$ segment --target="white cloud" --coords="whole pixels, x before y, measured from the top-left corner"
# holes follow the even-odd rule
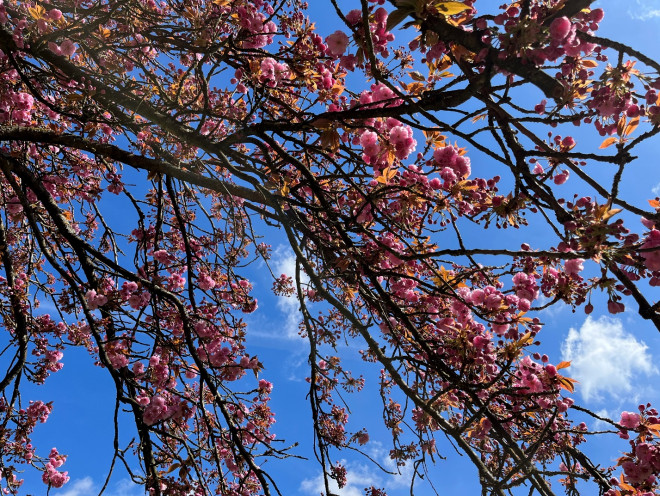
[[[60,491],[56,492],[57,496],[97,496],[102,484],[95,483],[92,477],[87,476],[83,478],[71,481]],[[126,477],[110,484],[109,490],[107,490],[102,494],[105,496],[138,496],[144,494],[144,488],[136,484]]]
[[[654,365],[646,344],[627,332],[619,320],[603,316],[596,320],[588,317],[579,330],[571,328],[562,346],[563,359],[572,362],[567,374],[579,382],[577,389],[585,400],[602,401],[603,395],[607,395],[612,399],[620,399],[621,394],[633,392],[633,388],[639,384],[638,380],[641,375],[648,376],[658,372]]]
[[[299,329],[298,325],[301,320],[300,305],[296,293],[291,296],[278,296],[277,307],[284,313],[285,317],[282,326],[284,332],[284,336],[288,338],[297,338]],[[295,286],[295,278],[296,260],[295,256],[290,250],[280,246],[274,253],[272,267],[275,277],[279,277],[282,274],[292,278]],[[301,271],[301,279],[304,284],[309,282],[308,277]]]
[[[63,487],[65,488],[64,492],[57,492],[58,496],[90,496],[98,494],[98,492],[95,488],[95,486],[92,478],[88,476],[82,479],[77,479]]]
[[[652,193],[656,195],[660,195],[660,183],[657,184],[657,185],[652,188]],[[660,16],[660,11],[658,11],[659,13]]]
[[[373,469],[363,464],[352,464],[347,466],[345,460],[342,460],[342,464],[347,467],[347,484],[340,490],[335,480],[331,479],[329,484],[331,493],[341,496],[364,496],[364,488],[372,486],[378,487],[382,487],[381,480]],[[312,496],[317,496],[320,494],[325,494],[325,487],[322,474],[319,474],[317,477],[303,480],[300,486],[301,491]]]
[[[382,466],[391,473],[384,472],[374,465],[357,462],[342,460],[341,464],[347,469],[347,484],[340,490],[335,481],[330,479],[330,491],[339,496],[364,496],[364,488],[372,486],[386,489],[389,493],[396,489],[409,489],[414,471],[412,464],[408,464],[398,468],[395,461],[391,459],[386,451],[378,441],[370,441],[369,456],[375,460],[379,460]],[[311,496],[317,496],[325,493],[325,488],[322,473],[313,478],[303,480],[300,486],[302,492]]]
[[[125,478],[117,481],[113,486],[113,490],[109,493],[104,493],[104,496],[107,494],[107,496],[138,496],[144,494],[144,487],[140,486],[135,483],[129,478]]]
[[[636,7],[628,10],[628,14],[634,19],[641,20],[647,20],[660,17],[660,2],[657,0],[636,0]]]

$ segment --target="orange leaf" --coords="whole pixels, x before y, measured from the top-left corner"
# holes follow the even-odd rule
[[[646,428],[656,433],[657,436],[660,436],[660,424],[649,424],[651,425],[647,425]]]
[[[618,486],[625,490],[630,491],[634,493],[636,492],[634,487],[624,482],[619,482]]]
[[[567,390],[572,393],[573,393],[575,389],[573,384],[578,382],[577,381],[568,377],[558,376],[559,383],[562,388]]]
[[[656,208],[656,209],[660,208],[660,201],[656,200],[648,200],[649,203],[651,207]]]
[[[610,209],[602,215],[602,220],[607,220],[622,211],[622,209]]]
[[[625,116],[622,116],[617,123],[617,133],[620,137],[621,136],[623,135],[623,131],[626,125],[627,120]]]
[[[396,175],[398,170],[388,167],[383,170],[381,174],[376,180],[378,182],[382,184],[388,184]]]
[[[39,20],[45,17],[46,11],[44,7],[40,5],[35,5],[37,6],[28,8],[28,11],[31,17],[32,17],[36,20]]]
[[[591,68],[594,68],[598,66],[598,64],[596,61],[592,60],[584,60],[580,62],[583,67]]]
[[[606,139],[605,139],[599,147],[599,149],[603,149],[608,147],[615,143],[617,140],[617,138],[615,137],[610,137]]]
[[[411,71],[409,74],[411,78],[415,81],[422,82],[426,81],[426,77],[421,73],[418,71]]]
[[[516,347],[520,348],[524,347],[532,343],[534,338],[533,337],[531,333],[532,332],[526,332],[516,343]]]
[[[569,367],[571,363],[570,361],[561,361],[556,367],[557,371],[558,370]]]
[[[640,121],[639,117],[635,117],[624,127],[622,136],[626,136],[632,133],[638,126]]]

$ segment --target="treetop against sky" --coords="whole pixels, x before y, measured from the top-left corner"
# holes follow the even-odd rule
[[[0,313],[3,345],[0,357],[0,485],[4,494],[100,494],[121,480],[149,495],[366,494],[441,493],[452,484],[441,467],[461,455],[465,486],[487,494],[647,496],[660,493],[660,416],[649,401],[659,399],[643,380],[656,373],[647,346],[607,314],[620,314],[660,345],[660,213],[654,148],[660,123],[660,69],[655,46],[642,46],[644,8],[635,10],[639,31],[604,34],[608,10],[589,0],[524,0],[500,5],[482,0],[313,0],[60,0],[44,1],[0,0]],[[104,463],[101,480],[73,476],[76,457]],[[626,392],[640,407],[616,400],[594,409],[605,390]],[[585,314],[563,341],[553,331]],[[78,426],[75,442],[66,430],[49,431],[49,425]],[[77,403],[72,392],[84,390],[96,399]],[[372,475],[378,466],[403,477]]]

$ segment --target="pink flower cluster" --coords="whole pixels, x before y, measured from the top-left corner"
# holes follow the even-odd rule
[[[640,256],[642,257],[647,268],[652,271],[660,271],[660,230],[653,229],[645,239],[643,244],[639,248],[643,250],[651,250],[649,251],[644,251],[640,252]]]
[[[160,421],[165,420],[171,416],[172,412],[168,407],[166,400],[161,396],[153,396],[150,400],[145,409],[143,415],[144,422],[148,425],[152,425]]]
[[[521,23],[520,15],[521,11],[516,7],[509,7],[505,12],[495,17],[494,23],[504,25],[507,34],[498,36],[503,46],[540,65],[547,61],[554,61],[563,56],[574,57],[591,54],[597,48],[595,44],[583,41],[577,34],[578,30],[582,31],[597,30],[598,24],[603,18],[603,9],[595,9],[590,12],[585,12],[578,15],[574,24],[568,17],[555,18],[550,25],[548,31],[548,45],[544,47],[533,47],[528,44],[521,44],[520,40],[527,39],[538,39],[540,32],[544,29],[540,24],[538,18],[536,23],[525,24]],[[521,35],[521,31],[525,31],[525,36]]]
[[[123,302],[128,302],[131,307],[132,308],[137,310],[145,307],[149,303],[151,296],[147,291],[140,291],[137,283],[130,281],[125,281],[119,293]]]
[[[396,119],[390,118],[384,122],[374,122],[373,126],[376,130],[388,134],[389,142],[394,148],[394,153],[397,159],[402,160],[406,159],[416,149],[417,143],[413,136],[413,132],[410,126],[403,124]],[[387,158],[387,147],[382,145],[379,139],[378,132],[367,130],[359,137],[359,142],[363,149],[363,160],[368,163],[379,169],[388,165]],[[374,99],[374,94],[378,97],[385,97],[378,87],[377,92],[361,95],[360,102],[371,103]],[[384,92],[388,97],[389,93]]]
[[[273,388],[273,384],[270,382],[264,379],[260,379],[258,384],[259,394],[267,395],[271,393]]]
[[[566,273],[570,275],[577,276],[584,268],[583,262],[586,260],[578,258],[579,259],[570,259],[565,262],[564,267]]]
[[[433,159],[434,163],[440,170],[440,177],[444,180],[446,185],[454,184],[457,180],[466,178],[471,174],[470,158],[460,155],[458,149],[453,146],[445,146],[435,150],[433,154]]]
[[[164,391],[159,395],[151,397],[143,413],[143,419],[146,425],[153,425],[158,422],[166,420],[183,420],[191,418],[194,413],[194,409],[187,405],[177,396]]]
[[[50,403],[46,404],[41,401],[37,401],[35,402],[31,402],[26,410],[27,415],[31,423],[39,421],[40,423],[44,423],[47,421],[48,417],[52,411],[52,406]]]
[[[266,15],[258,10],[263,6],[267,15],[273,15],[273,7],[261,0],[255,0],[250,4],[238,7],[237,12],[241,27],[247,31],[246,39],[243,42],[244,48],[261,48],[272,43],[274,34],[277,30],[277,27],[273,21],[267,21]]]
[[[65,456],[59,454],[56,448],[53,447],[49,455],[49,460],[45,466],[45,469],[42,476],[42,481],[48,485],[56,488],[60,488],[69,481],[68,472],[61,472],[56,470],[63,465],[66,460]]]
[[[514,386],[519,387],[527,393],[548,393],[535,399],[542,408],[547,408],[555,404],[559,412],[566,412],[574,402],[571,398],[561,398],[557,393],[556,381],[557,375],[557,371],[555,366],[548,364],[542,365],[532,360],[530,356],[525,356],[519,363]],[[548,358],[544,354],[542,360],[546,363]]]
[[[66,39],[59,45],[53,42],[48,42],[48,47],[54,54],[69,57],[73,56],[76,52],[77,48],[74,42],[69,39]]]
[[[619,423],[625,430],[618,434],[625,439],[629,438],[628,430],[635,430],[640,433],[635,440],[630,440],[631,451],[619,461],[625,475],[625,481],[637,488],[639,495],[654,494],[654,492],[642,493],[646,489],[650,489],[656,484],[660,473],[660,447],[657,442],[653,442],[654,436],[649,434],[646,425],[657,425],[660,421],[658,417],[658,412],[647,404],[638,406],[640,413],[632,412],[622,412]],[[608,496],[616,494],[615,489],[605,494]],[[619,480],[611,480],[615,486],[619,484]]]
[[[156,260],[160,263],[166,266],[169,266],[175,259],[174,257],[169,254],[167,250],[162,249],[153,252],[153,256],[155,260]]]
[[[387,31],[387,25],[388,13],[386,9],[381,7],[376,10],[374,14],[374,23],[370,25],[371,35],[374,47],[374,52],[379,53],[384,57],[388,57],[389,53],[387,46],[388,43],[394,40],[394,36],[391,32]]]
[[[91,310],[95,310],[104,305],[108,302],[108,297],[102,294],[97,294],[96,290],[88,290],[85,296],[86,301],[89,309]]]
[[[396,151],[395,153],[397,158],[400,160],[406,159],[415,150],[417,143],[415,139],[413,139],[413,132],[409,125],[399,125],[392,128],[389,135],[390,141],[394,146]]]
[[[655,483],[656,474],[660,473],[660,449],[656,446],[644,442],[636,445],[634,452],[637,461],[629,460],[622,463],[622,468],[626,475],[628,481],[634,484],[642,484],[650,479]]]
[[[289,66],[285,63],[281,63],[270,57],[268,57],[263,59],[260,66],[261,70],[260,81],[273,88],[278,86],[280,82],[287,80],[289,76]]]
[[[205,291],[215,288],[216,284],[215,280],[207,273],[200,273],[198,276],[198,285],[201,290]]]
[[[0,103],[0,122],[5,122],[11,119],[12,123],[18,125],[22,125],[30,123],[35,108],[34,99],[31,94],[24,92],[14,92],[8,91],[3,97]]]
[[[129,365],[129,361],[127,356],[128,352],[128,348],[126,340],[122,339],[107,343],[105,346],[105,351],[113,369],[120,369]]]

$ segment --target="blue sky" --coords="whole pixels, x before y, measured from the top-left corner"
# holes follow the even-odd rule
[[[607,316],[603,298],[588,319],[579,308],[575,314],[567,307],[554,307],[541,313],[546,326],[542,334],[541,352],[547,353],[555,363],[562,359],[573,360],[568,375],[580,381],[575,396],[579,403],[595,411],[617,417],[622,410],[634,410],[639,400],[660,403],[660,395],[656,387],[660,370],[660,335],[631,309],[615,318]],[[62,496],[89,496],[97,494],[111,462],[113,390],[107,371],[90,366],[88,353],[78,350],[68,350],[63,361],[64,368],[48,380],[46,389],[33,389],[37,398],[56,399],[54,411],[48,422],[36,429],[34,441],[44,455],[53,446],[70,456],[65,466],[72,480],[66,487],[51,493]],[[271,405],[277,414],[276,434],[288,441],[300,441],[298,454],[313,458],[311,420],[305,396],[307,391],[306,345],[296,334],[297,306],[294,300],[271,295],[271,279],[265,267],[254,267],[252,277],[260,307],[249,319],[248,351],[258,355],[266,368],[262,375],[275,384]],[[598,34],[620,40],[659,59],[660,0],[641,0],[626,2],[609,0],[597,2],[607,12]],[[372,436],[365,451],[387,467],[388,439],[381,425],[380,402],[376,390],[370,388],[351,399],[355,413],[352,423],[356,430],[367,425]],[[346,454],[346,465],[349,470],[349,485],[337,494],[344,496],[357,496],[366,485],[386,486],[391,495],[408,494],[409,468],[397,477],[380,472],[363,458]],[[272,471],[284,494],[305,496],[318,494],[322,486],[319,469],[315,462],[290,459],[272,464]],[[657,168],[658,144],[651,141],[638,149],[640,159],[632,165],[624,194],[634,198],[651,198],[660,194],[660,175]],[[449,457],[432,468],[432,480],[448,495],[455,489],[477,494],[475,470],[445,444],[440,447],[441,454]],[[270,230],[267,240],[275,249],[272,265],[276,273],[292,274],[293,261],[282,234]],[[328,35],[340,27],[325,1],[311,0],[311,18],[320,18],[316,25],[321,35]],[[627,444],[614,437],[607,440],[595,442],[591,449],[602,463],[609,464]],[[106,496],[132,496],[142,493],[127,480],[119,466]],[[44,486],[36,472],[28,471],[25,477],[25,494],[44,494]],[[372,383],[378,372],[376,367],[365,368],[353,348],[343,350]],[[578,144],[586,149],[597,147],[601,139],[595,136]],[[507,233],[489,232],[489,241],[506,240]],[[433,493],[422,483],[414,493],[419,496]],[[478,157],[471,150],[473,164]],[[583,136],[585,129],[575,134]]]

